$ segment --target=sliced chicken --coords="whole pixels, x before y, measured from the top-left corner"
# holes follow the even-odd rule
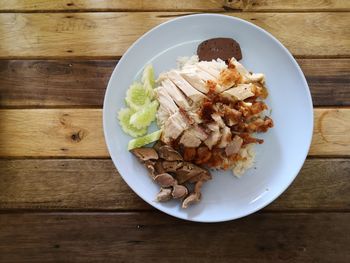
[[[205,71],[195,65],[191,65],[184,67],[182,71],[180,71],[180,75],[184,78],[195,88],[201,92],[207,94],[209,91],[209,87],[207,84],[208,80],[209,81],[217,83],[217,79]]]
[[[233,57],[230,61],[230,64],[234,66],[240,74],[244,83],[248,83],[255,82],[264,81],[265,77],[264,74],[260,73],[256,73],[252,74],[240,63],[234,58]]]
[[[234,68],[228,68],[221,71],[220,74],[218,81],[217,89],[217,92],[222,92],[240,83],[241,79],[242,79],[241,76],[238,71]]]
[[[209,81],[217,81],[217,79],[205,71],[200,68],[196,65],[188,65],[183,68],[183,70],[188,71],[195,71],[201,79],[205,82]]]
[[[198,113],[190,111],[186,113],[188,114],[188,116],[195,122],[193,123],[199,124],[203,122],[199,115],[198,114]]]
[[[249,78],[251,80],[249,81],[256,82],[264,82],[265,80],[265,75],[261,73],[255,73],[251,74]]]
[[[158,101],[163,108],[171,115],[178,111],[178,108],[171,96],[170,96],[165,88],[161,86],[159,86],[159,87],[155,89],[155,91],[157,95]]]
[[[192,70],[182,70],[180,73],[181,76],[196,89],[201,92],[206,94],[207,92],[208,94],[209,89],[204,80],[200,78],[196,71]]]
[[[164,125],[167,119],[168,120],[170,116],[171,115],[167,109],[166,109],[161,105],[158,109],[157,114],[156,112],[157,118],[157,123],[159,127],[160,125],[160,127]]]
[[[164,130],[162,134],[162,140],[166,143],[170,142],[171,139],[177,139],[183,131],[189,128],[188,124],[187,123],[179,112],[176,112],[167,119],[164,124]]]
[[[223,62],[212,61],[210,62],[206,61],[202,61],[197,64],[199,68],[205,71],[215,78],[216,80],[219,79],[220,73],[223,69],[227,68],[226,64],[222,61]]]
[[[179,107],[181,107],[185,109],[189,109],[190,107],[190,105],[183,93],[179,90],[173,82],[166,78],[162,81],[162,85],[164,88],[175,102]]]
[[[191,86],[176,70],[173,70],[167,73],[167,74],[169,78],[183,93],[195,103],[201,101],[206,98],[206,96]]]
[[[222,93],[224,96],[233,97],[237,100],[243,100],[247,98],[251,97],[255,95],[252,91],[254,85],[250,83],[248,84],[242,84],[236,85],[238,86],[225,91]]]
[[[186,147],[198,147],[201,143],[203,141],[207,139],[208,137],[208,135],[201,127],[197,126],[192,126],[192,127],[184,132],[180,140],[180,144],[182,144]]]
[[[184,145],[186,147],[198,147],[201,143],[202,141],[198,138],[193,130],[194,129],[188,129],[190,130],[186,130],[181,137],[180,142],[180,144]]]

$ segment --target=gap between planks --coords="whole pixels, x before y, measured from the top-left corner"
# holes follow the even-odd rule
[[[257,0],[217,0],[205,1],[199,0],[183,1],[164,0],[142,1],[138,0],[130,1],[105,1],[90,1],[68,0],[45,1],[41,0],[23,1],[2,0],[0,3],[0,12],[91,12],[102,12],[106,11],[111,12],[124,12],[122,11],[131,12],[140,11],[144,12],[151,11],[192,11],[223,12],[227,11],[250,12],[284,12],[288,11],[301,12],[309,11],[310,12],[319,12],[328,11],[333,12],[350,10],[350,6],[346,0],[332,0],[326,1],[304,0],[287,1],[279,0],[267,0],[263,1]]]

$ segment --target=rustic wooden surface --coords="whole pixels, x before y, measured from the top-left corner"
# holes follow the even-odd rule
[[[1,253],[0,257],[9,262],[42,262],[76,262],[159,262],[161,258],[163,262],[306,262],[350,262],[350,253],[348,247],[350,224],[350,213],[344,213],[285,213],[281,214],[271,213],[258,213],[247,218],[225,223],[211,224],[199,224],[176,219],[163,214],[150,212],[137,213],[133,212],[124,213],[45,213],[23,214],[5,214],[0,217],[0,239],[8,241],[0,244]],[[17,243],[17,247],[9,244]]]
[[[100,211],[117,210],[148,210],[152,208],[139,198],[126,184],[119,175],[110,159],[54,159],[36,160],[22,159],[18,160],[0,160],[0,209],[10,211],[14,209],[21,210],[45,211],[50,209],[75,211],[76,210]],[[271,211],[292,211],[299,210],[304,211],[313,210],[322,211],[326,210],[343,211],[350,211],[350,185],[348,181],[350,172],[350,160],[342,158],[320,159],[309,158],[306,162],[296,180],[288,190],[279,198],[264,210]]]
[[[121,56],[136,39],[153,27],[174,17],[191,14],[190,12],[94,12],[92,13],[3,13],[0,17],[2,28],[0,51],[0,58],[57,58],[82,57],[80,58],[102,57],[106,58],[110,57],[115,58]],[[265,29],[274,35],[296,56],[327,57],[327,56],[346,57],[350,55],[350,35],[350,15],[346,12],[294,13],[265,13],[239,12],[226,14],[247,20]]]
[[[0,109],[1,128],[0,133],[1,142],[0,147],[0,157],[57,157],[62,156],[66,157],[105,158],[109,156],[108,151],[105,145],[102,126],[102,109]],[[350,127],[350,109],[346,108],[314,108],[314,129],[313,138],[309,153],[310,156],[349,156],[350,135],[349,131]]]
[[[0,92],[0,108],[14,108],[33,107],[37,108],[60,107],[102,107],[104,94],[109,78],[118,61],[114,60],[0,60],[0,77],[1,81]],[[297,59],[297,60],[303,71],[310,87],[314,106],[350,106],[350,59]]]
[[[350,2],[346,0],[213,0],[209,1],[191,0],[186,1],[158,0],[154,1],[98,0],[40,0],[22,1],[0,0],[0,262],[159,262],[350,262],[350,256],[350,121]],[[120,177],[108,155],[104,141],[101,122],[101,109],[106,85],[110,75],[118,60],[133,41],[152,27],[171,18],[198,12],[218,12],[245,19],[266,29],[278,38],[295,56],[309,83],[315,108],[314,133],[309,156],[298,176],[289,189],[270,205],[256,214],[235,221],[216,224],[198,224],[172,218],[157,211],[136,196]]]

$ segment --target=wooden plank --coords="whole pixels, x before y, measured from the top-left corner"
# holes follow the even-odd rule
[[[101,107],[103,104],[104,93],[109,79],[117,61],[113,60],[0,60],[0,107],[49,107],[90,106]]]
[[[0,51],[0,58],[20,58],[91,57],[120,57],[132,43],[145,32],[157,25],[174,17],[184,15],[184,13],[174,12],[138,12],[134,13],[44,13],[37,14],[7,13],[0,14],[0,21],[2,28]],[[296,56],[311,56],[316,57],[323,56],[334,56],[341,57],[350,55],[350,45],[349,32],[350,16],[344,12],[336,13],[226,13],[230,15],[242,18],[262,27],[277,37]],[[316,24],[320,30],[315,29]]]
[[[116,170],[111,160],[51,159],[43,160],[0,160],[0,210],[50,210],[55,211],[59,210],[74,211],[78,210],[91,211],[148,210],[153,209],[138,197],[126,184]],[[307,159],[300,173],[289,189],[263,211],[292,211],[296,210],[303,211],[350,211],[350,205],[350,183],[347,177],[350,173],[350,159]]]
[[[321,11],[329,10],[336,11],[350,11],[350,5],[349,1],[345,0],[321,0],[323,1],[317,0],[258,0],[227,0],[226,3],[226,7],[234,10],[249,11],[272,11],[277,12],[304,11],[314,12]]]
[[[105,90],[110,76],[117,62],[114,60],[0,60],[0,107],[5,108],[13,107],[17,108],[22,107],[73,107],[77,106],[98,107],[102,107]],[[303,70],[309,84],[312,94],[314,106],[350,106],[350,59],[297,59],[298,62]]]
[[[349,244],[350,240],[350,213],[279,214],[273,213],[256,214],[239,220],[229,222],[213,224],[201,224],[175,219],[160,213],[137,213],[107,213],[103,214],[87,213],[64,214],[60,213],[28,214],[0,214],[0,239],[7,242],[0,242],[1,262],[108,262],[112,259],[118,262],[156,262],[160,259],[164,262],[199,262],[219,262],[251,262],[350,262],[350,256]]]
[[[349,1],[345,0],[330,0],[326,1],[312,0],[249,0],[196,0],[187,1],[185,0],[176,1],[170,0],[154,0],[152,1],[138,0],[129,1],[125,0],[104,0],[100,1],[94,0],[58,0],[54,1],[46,0],[17,1],[9,0],[0,0],[0,11],[12,12],[55,11],[153,11],[157,10],[166,11],[222,11],[229,10],[252,11],[346,11],[350,9]]]
[[[227,1],[223,0],[209,0],[211,1],[195,0],[188,1],[182,0],[178,1],[168,0],[154,0],[150,1],[146,0],[100,0],[54,0],[56,1],[44,0],[18,1],[4,0],[0,0],[0,11],[12,12],[16,11],[19,12],[42,11],[40,12],[49,11],[127,11],[225,11],[225,6],[227,5]]]
[[[1,110],[0,113],[0,156],[64,156],[109,157],[105,144],[102,128],[102,111],[99,109],[93,109],[81,110],[83,109],[41,110],[32,109],[30,110]]]
[[[322,155],[334,156],[345,155],[350,155],[350,110],[346,109],[338,108],[340,109],[320,110],[314,110],[314,130],[312,144],[308,155],[318,155],[321,151]]]
[[[311,92],[314,106],[350,106],[350,59],[299,59],[297,60],[303,71],[309,85]]]
[[[26,110],[0,110],[0,157],[58,157],[62,156],[67,157],[82,157],[86,158],[97,157],[108,157],[109,155],[105,146],[102,128],[102,116],[100,109],[28,109]],[[315,124],[313,142],[309,154],[312,156],[349,156],[350,138],[350,109],[344,108],[317,108],[315,111]]]

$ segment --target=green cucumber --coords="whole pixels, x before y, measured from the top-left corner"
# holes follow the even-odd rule
[[[141,83],[133,83],[129,88],[127,91],[127,95],[125,99],[126,103],[129,107],[135,111],[137,111],[144,107],[150,103],[150,98],[148,90],[145,89]]]
[[[162,130],[158,130],[158,131],[148,134],[142,137],[136,138],[130,141],[129,142],[128,146],[128,150],[131,150],[135,148],[139,148],[143,146],[156,141],[160,138]]]
[[[134,113],[130,118],[130,124],[136,128],[141,129],[147,127],[151,124],[151,122],[155,120],[156,116],[157,109],[159,105],[158,101],[154,100],[146,106],[140,110]]]
[[[130,120],[131,116],[135,113],[134,111],[128,108],[123,108],[118,112],[118,116],[119,122],[124,132],[132,136],[133,137],[138,137],[146,134],[147,132],[147,127],[142,128],[140,129],[136,128],[130,124]]]
[[[154,94],[155,81],[154,70],[152,65],[150,64],[145,66],[142,77],[142,81],[144,88],[148,93],[148,94],[151,99],[154,98],[155,92]]]

